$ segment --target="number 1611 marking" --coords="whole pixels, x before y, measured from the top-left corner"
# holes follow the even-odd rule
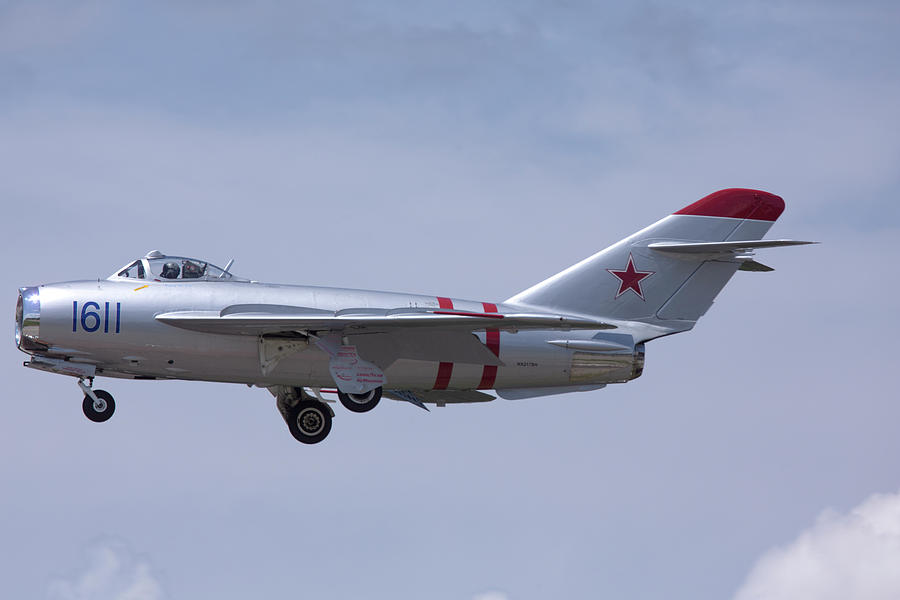
[[[79,313],[78,301],[73,301],[72,331],[77,332],[80,324],[81,331],[90,332],[97,332],[103,325],[103,333],[109,333],[111,324],[114,325],[114,333],[120,333],[121,302],[116,302],[114,306],[114,314],[111,315],[111,303],[107,301],[104,305],[102,313],[100,303],[92,301],[84,302]],[[114,318],[114,322],[111,323],[111,316]]]

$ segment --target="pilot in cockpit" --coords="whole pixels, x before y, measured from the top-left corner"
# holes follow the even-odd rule
[[[182,271],[182,278],[187,279],[194,279],[202,277],[204,275],[206,268],[206,264],[202,264],[189,260],[185,260]]]
[[[135,261],[112,276],[116,278],[134,277],[143,280],[145,276],[145,265],[147,265],[149,278],[158,281],[219,281],[245,281],[242,279],[234,277],[231,273],[207,262],[197,259],[174,256],[166,256],[159,252],[155,251],[149,253],[143,258]],[[233,261],[229,261],[229,268]]]
[[[168,279],[177,279],[180,274],[180,269],[179,265],[175,262],[168,262],[164,264],[161,273],[161,277]]]

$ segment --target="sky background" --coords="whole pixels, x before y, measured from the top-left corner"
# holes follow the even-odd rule
[[[0,240],[10,336],[0,353],[6,400],[0,427],[0,597],[72,600],[281,597],[497,600],[557,598],[900,598],[900,398],[897,376],[900,210],[900,10],[895,2],[572,2],[0,2]],[[105,276],[150,249],[234,263],[233,272],[264,281],[385,289],[499,301],[716,189],[751,186],[780,194],[788,206],[769,236],[819,240],[823,245],[760,252],[775,273],[738,273],[694,332],[648,343],[645,375],[630,384],[588,393],[422,411],[393,401],[364,416],[338,409],[329,440],[312,448],[293,441],[266,391],[212,383],[103,381],[118,402],[116,417],[101,426],[84,419],[75,380],[22,368],[12,329],[17,286]]]

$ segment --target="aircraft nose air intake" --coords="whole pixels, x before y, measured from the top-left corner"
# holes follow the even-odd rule
[[[40,296],[38,287],[25,287],[20,289],[16,309],[16,327],[15,334],[17,346],[22,350],[28,352],[39,350],[43,348],[43,344],[39,340],[40,312]]]

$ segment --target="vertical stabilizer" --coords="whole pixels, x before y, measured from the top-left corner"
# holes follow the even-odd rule
[[[510,298],[506,303],[616,320],[639,321],[679,331],[689,329],[708,310],[717,294],[746,259],[739,250],[753,247],[752,242],[761,239],[784,210],[784,201],[778,196],[763,191],[748,189],[726,189],[714,193],[674,213],[584,260]],[[746,240],[747,245],[698,251],[684,252],[663,251],[662,246]]]

